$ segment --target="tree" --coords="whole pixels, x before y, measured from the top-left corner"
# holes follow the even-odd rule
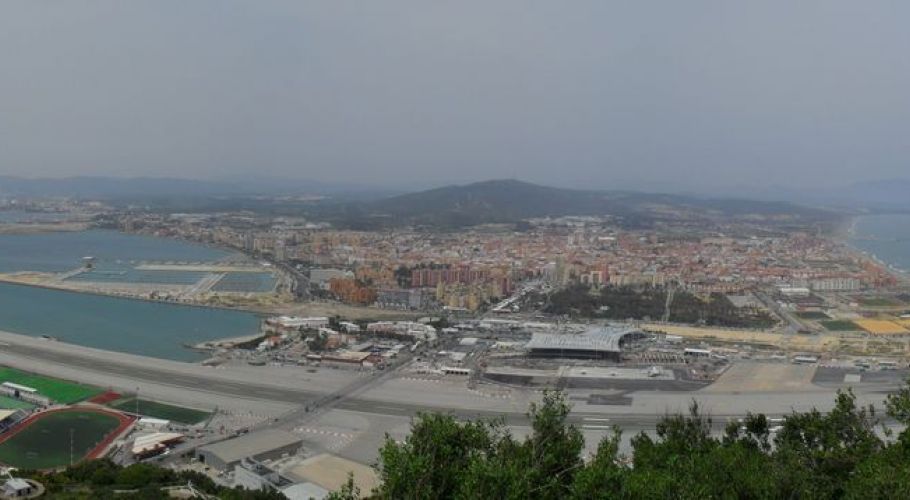
[[[328,336],[319,331],[314,331],[312,337],[307,340],[307,346],[311,352],[323,352],[327,349],[328,343]]]
[[[827,415],[815,410],[804,413],[794,413],[785,418],[783,426],[774,441],[776,448],[774,455],[779,467],[779,479],[794,495],[805,495],[819,492],[828,497],[838,497],[843,495],[845,486],[858,466],[878,454],[886,444],[875,434],[874,427],[877,422],[874,416],[874,409],[857,408],[852,390],[838,392],[834,408]]]
[[[452,498],[459,489],[471,461],[479,454],[491,453],[498,424],[483,422],[458,422],[452,415],[432,414],[420,414],[412,427],[411,434],[405,442],[399,443],[388,437],[380,450],[379,473],[383,485],[376,493],[379,498],[397,499]]]
[[[382,485],[376,493],[381,498],[562,498],[571,493],[575,472],[583,466],[580,453],[584,442],[580,431],[566,422],[570,408],[561,392],[547,392],[541,403],[532,405],[528,415],[532,425],[532,433],[522,442],[515,441],[499,421],[458,422],[452,415],[421,414],[413,426],[411,436],[402,444],[388,438],[380,453],[379,469]]]
[[[338,491],[331,492],[327,498],[327,500],[359,500],[361,497],[361,492],[359,487],[355,484],[354,480],[353,473],[349,473],[347,480]]]
[[[596,452],[587,463],[581,461],[582,439],[580,432],[568,423],[569,407],[562,393],[546,392],[541,403],[530,406],[531,433],[525,440],[515,440],[500,423],[458,422],[452,416],[424,414],[414,423],[414,432],[403,445],[387,439],[378,464],[382,482],[376,494],[379,498],[503,498],[507,499],[680,498],[910,498],[910,451],[906,429],[892,443],[881,439],[875,432],[877,421],[874,408],[857,407],[852,391],[838,392],[833,410],[826,412],[815,410],[787,415],[775,437],[764,414],[748,414],[744,419],[729,422],[722,437],[712,435],[713,421],[693,402],[688,414],[667,415],[658,423],[654,436],[642,433],[632,438],[632,466],[619,454],[621,433],[616,429],[599,444]],[[904,388],[887,398],[888,414],[904,425],[910,420],[910,389]]]

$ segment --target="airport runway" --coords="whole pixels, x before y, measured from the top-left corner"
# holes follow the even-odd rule
[[[240,369],[222,370],[98,350],[0,332],[0,353],[27,363],[32,371],[42,372],[42,366],[62,366],[109,380],[111,386],[129,389],[129,385],[122,380],[139,381],[181,389],[188,394],[204,392],[226,397],[288,404],[299,407],[311,406],[318,401],[326,401],[326,395],[338,394],[338,401],[328,400],[327,407],[347,411],[386,416],[411,417],[422,411],[438,411],[450,413],[460,418],[500,418],[508,425],[526,425],[525,405],[509,407],[490,403],[491,409],[478,409],[479,404],[460,406],[451,401],[419,402],[420,392],[414,392],[414,400],[408,401],[401,397],[387,399],[388,392],[369,390],[344,393],[344,385],[354,380],[353,376],[328,372],[320,380],[315,374],[313,380],[296,385],[286,377],[271,380],[267,372]],[[599,407],[578,402],[570,418],[573,423],[590,426],[615,425],[628,429],[651,428],[664,416],[668,408],[685,407],[694,393],[654,392],[645,391],[640,397],[651,401],[640,408]],[[718,425],[743,415],[740,406],[772,416],[789,412],[784,405],[764,405],[781,396],[764,392],[761,397],[735,393],[730,395],[701,394],[701,398],[728,401],[732,399],[745,400],[739,405],[716,407],[711,416]],[[833,388],[816,387],[811,393],[790,394],[789,398],[811,398],[821,404],[833,402]],[[321,380],[341,376],[343,384],[320,384]],[[243,380],[247,373],[255,373],[254,380]],[[878,392],[867,386],[866,394]],[[433,386],[426,389],[432,396]]]
[[[132,363],[117,362],[114,355],[110,360],[100,360],[96,358],[47,350],[31,346],[8,344],[0,348],[4,352],[46,363],[53,363],[95,372],[100,372],[116,377],[125,377],[189,389],[247,398],[251,397],[289,403],[304,404],[308,400],[321,395],[320,393],[294,388],[285,388],[268,385],[235,381],[229,381],[159,369],[152,366],[143,366]],[[40,366],[36,366],[35,371],[40,371]]]
[[[177,373],[152,367],[120,362],[114,359],[104,360],[75,354],[58,352],[31,346],[8,343],[0,348],[5,353],[36,361],[35,370],[39,372],[41,363],[54,363],[93,372],[106,374],[112,377],[127,377],[197,391],[213,392],[218,394],[248,398],[250,397],[300,405],[306,405],[327,394],[293,388],[284,388],[273,385],[226,381],[201,376]],[[412,416],[421,411],[445,411],[447,408],[429,407],[417,404],[383,403],[364,399],[352,398],[333,405],[334,408],[360,412],[396,416]],[[485,416],[492,417],[507,416],[511,419],[525,420],[523,414],[505,413],[488,411],[452,410],[453,414],[465,417]]]

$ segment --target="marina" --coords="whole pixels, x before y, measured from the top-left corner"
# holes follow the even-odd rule
[[[0,270],[10,282],[0,283],[0,329],[12,332],[91,347],[181,361],[199,361],[206,355],[185,346],[221,338],[255,334],[259,328],[259,318],[255,313],[219,308],[195,307],[169,302],[190,302],[194,296],[213,292],[251,295],[273,291],[277,283],[274,273],[236,253],[202,245],[170,239],[125,234],[106,230],[0,236]]]
[[[0,330],[37,337],[45,336],[49,342],[58,341],[102,349],[180,361],[195,362],[206,358],[204,354],[185,348],[183,344],[194,344],[216,339],[254,334],[258,331],[260,319],[258,315],[249,312],[163,303],[56,290],[30,286],[0,283]]]

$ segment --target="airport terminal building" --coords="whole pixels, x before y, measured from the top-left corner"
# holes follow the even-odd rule
[[[615,361],[619,361],[623,345],[629,340],[646,337],[645,333],[633,328],[614,326],[595,326],[582,333],[552,333],[546,332],[534,333],[531,339],[525,346],[530,357],[548,358],[601,359]]]

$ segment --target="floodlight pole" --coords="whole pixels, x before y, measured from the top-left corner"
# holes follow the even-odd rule
[[[72,466],[74,462],[74,428],[70,428],[70,466]]]

